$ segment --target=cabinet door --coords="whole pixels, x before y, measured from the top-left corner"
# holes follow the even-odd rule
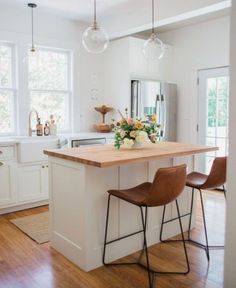
[[[47,199],[46,191],[44,191],[44,172],[45,166],[41,165],[35,165],[31,166],[25,166],[18,168],[18,201],[21,202],[37,201]]]
[[[13,177],[14,172],[14,168],[9,164],[5,164],[2,162],[0,162],[1,166],[0,167],[0,206],[1,208],[10,204],[12,204],[16,202],[16,194],[14,188],[15,187],[13,181],[14,183],[14,175]]]

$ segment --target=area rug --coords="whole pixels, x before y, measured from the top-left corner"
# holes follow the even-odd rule
[[[49,212],[44,212],[42,213],[28,216],[10,220],[10,222],[14,224],[16,226],[27,235],[35,241],[40,244],[45,243],[49,241]]]

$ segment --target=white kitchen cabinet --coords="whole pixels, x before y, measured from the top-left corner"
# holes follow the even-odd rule
[[[17,179],[18,185],[18,201],[19,203],[26,202],[31,202],[43,200],[48,199],[48,185],[47,164],[43,163],[45,164],[18,166]]]
[[[23,164],[19,162],[17,151],[20,152],[16,149],[17,143],[11,144],[4,144],[0,145],[0,214],[2,214],[10,212],[29,208],[42,205],[48,204],[49,193],[48,192],[48,164],[46,161],[25,163]]]
[[[15,159],[16,155],[15,150],[15,145],[1,145],[0,148],[0,208],[11,205],[15,204],[17,200],[16,189],[16,181],[15,183],[16,175],[16,163]]]
[[[0,208],[9,205],[16,203],[16,195],[15,178],[15,174],[16,170],[15,165],[9,162],[2,162],[1,160],[0,165]]]

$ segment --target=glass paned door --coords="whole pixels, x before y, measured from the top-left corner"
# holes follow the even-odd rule
[[[220,147],[218,151],[207,153],[201,158],[199,165],[200,170],[205,173],[209,173],[213,161],[216,156],[224,156],[228,154],[228,113],[229,79],[229,69],[226,67],[222,68],[201,70],[199,72],[199,92],[198,115],[198,121],[199,123],[198,128],[199,144],[210,146],[215,146]]]

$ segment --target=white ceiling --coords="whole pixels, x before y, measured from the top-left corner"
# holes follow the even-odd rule
[[[21,9],[25,9],[28,2],[32,2],[38,4],[38,11],[47,12],[53,14],[60,14],[65,17],[78,20],[87,22],[92,20],[93,14],[93,4],[94,0],[24,0],[0,0],[0,6],[2,2],[3,3],[14,8]],[[151,18],[151,0],[97,0],[97,8],[98,16],[104,20],[109,20],[114,17],[119,17],[120,20],[123,15],[139,14],[143,14],[148,13],[148,17]],[[169,12],[173,14],[177,14],[183,12],[185,10],[194,9],[220,2],[226,0],[156,0],[155,5],[158,16],[160,16],[159,10],[165,14],[162,16],[168,16]],[[172,13],[172,10],[176,10],[176,13]]]
[[[54,14],[60,14],[68,18],[74,19],[82,21],[91,21],[93,14],[93,6],[94,0],[28,0],[30,1],[24,0],[0,0],[0,6],[2,2],[3,3],[18,9],[22,9],[27,7],[26,5],[30,2],[38,4],[38,11],[47,12]],[[98,16],[102,15],[103,18],[109,17],[110,14],[116,14],[133,9],[135,3],[135,5],[145,2],[142,0],[97,0],[97,10]]]
[[[97,0],[97,16],[99,24],[101,24],[111,36],[112,39],[134,34],[138,32],[149,30],[151,26],[151,0]],[[210,14],[215,14],[215,17],[219,17],[223,15],[216,13],[230,6],[230,0],[155,0],[155,18],[156,22],[155,25],[158,30],[169,29],[173,29],[179,26],[175,25],[188,25],[190,21],[206,21]],[[26,3],[31,2],[38,4],[37,14],[46,13],[49,15],[59,15],[65,18],[73,19],[82,22],[91,22],[93,18],[93,4],[94,0],[0,0],[0,10],[2,5],[8,6],[16,12],[26,12],[28,8]],[[200,15],[197,19],[195,18]]]

